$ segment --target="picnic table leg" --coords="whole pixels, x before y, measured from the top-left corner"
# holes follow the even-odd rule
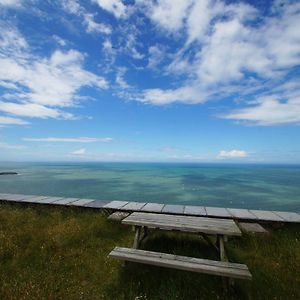
[[[224,236],[222,235],[218,235],[217,237],[217,241],[219,250],[220,258],[221,261],[228,261],[227,256],[225,251],[224,242]],[[229,280],[227,278],[223,277],[222,276],[222,281],[224,292],[227,293],[229,285]]]
[[[140,245],[141,228],[140,226],[135,226],[135,236],[133,246],[134,249],[138,249]]]

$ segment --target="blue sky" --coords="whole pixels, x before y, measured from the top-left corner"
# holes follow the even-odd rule
[[[160,0],[154,1],[88,0],[84,1],[70,0],[51,1],[27,0],[0,0],[0,161],[155,161],[300,163],[300,1],[284,1]]]

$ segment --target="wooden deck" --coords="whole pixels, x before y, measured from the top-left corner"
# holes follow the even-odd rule
[[[107,209],[115,211],[124,211],[135,212],[133,211],[159,213],[181,215],[199,216],[219,218],[227,218],[239,220],[246,220],[258,222],[275,222],[300,223],[300,214],[296,212],[272,211],[230,208],[178,205],[153,203],[147,203],[128,201],[115,201],[75,198],[54,197],[34,195],[10,194],[0,193],[0,201],[8,201],[22,203],[73,206],[97,209]]]

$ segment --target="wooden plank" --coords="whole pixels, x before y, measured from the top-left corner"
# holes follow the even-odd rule
[[[129,201],[112,201],[110,202],[104,206],[104,208],[113,209],[120,209],[125,206],[128,202]]]
[[[109,201],[108,201],[97,200],[93,201],[84,205],[84,207],[92,208],[96,209],[103,208],[107,203],[108,205]]]
[[[129,202],[124,206],[122,207],[122,211],[123,210],[138,211],[142,209],[146,204],[147,203],[137,202]]]
[[[141,211],[150,212],[161,212],[164,206],[164,204],[152,203],[147,203],[141,210]]]
[[[5,200],[10,201],[15,201],[17,202],[22,201],[22,200],[27,198],[27,196],[26,195],[18,194],[7,194],[7,199]]]
[[[274,213],[284,220],[286,222],[291,222],[300,223],[300,214],[298,214],[294,212],[289,212],[277,211],[273,211],[273,213]]]
[[[69,204],[72,206],[84,206],[84,205],[94,201],[93,199],[80,199],[76,201]]]
[[[256,210],[250,210],[250,212],[256,216],[260,221],[283,221],[285,220],[278,215],[270,211]]]
[[[238,224],[241,230],[246,233],[268,233],[268,231],[259,224],[257,223],[251,223],[243,222],[239,222]]]
[[[115,247],[115,249],[110,252],[109,256],[115,258],[135,262],[163,267],[183,270],[208,274],[233,278],[246,279],[251,280],[252,276],[248,269],[246,265],[234,263],[215,261],[211,260],[175,255],[164,253],[134,249]]]
[[[164,206],[162,210],[163,213],[179,214],[183,214],[184,212],[184,210],[185,206],[181,205],[172,205],[168,204]]]
[[[30,197],[29,197],[25,199],[22,200],[22,202],[35,203],[40,203],[37,201],[43,200],[47,198],[47,196],[32,196]]]
[[[128,217],[123,220],[122,223],[130,225],[145,226],[152,228],[159,228],[165,230],[177,230],[181,231],[211,234],[238,235],[242,235],[239,229],[233,220],[227,219],[218,219],[201,217],[197,217],[174,215],[147,213],[134,212]]]
[[[194,215],[205,216],[207,215],[205,208],[201,206],[185,206],[184,214],[190,215]]]
[[[42,204],[51,204],[51,203],[56,201],[58,200],[65,199],[61,197],[42,197],[39,199],[34,201],[37,203]]]
[[[128,212],[115,211],[115,212],[110,215],[109,215],[107,219],[110,220],[117,221],[121,221],[125,218],[129,216],[130,213]]]
[[[227,208],[227,209],[232,216],[237,219],[247,219],[251,220],[253,219],[257,219],[257,217],[248,210],[246,209],[239,209]]]
[[[78,198],[63,198],[61,199],[53,202],[50,204],[59,205],[69,205],[69,204],[78,200],[80,199]]]
[[[207,215],[207,216],[220,217],[224,217],[229,218],[227,217],[231,218],[232,217],[230,213],[228,212],[226,208],[216,207],[205,207],[205,208]]]

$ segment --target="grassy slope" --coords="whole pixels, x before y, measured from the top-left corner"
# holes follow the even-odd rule
[[[223,299],[220,278],[206,275],[158,268],[157,267],[131,264],[125,269],[120,262],[106,257],[114,246],[132,246],[133,234],[129,228],[106,220],[105,216],[96,211],[85,210],[74,208],[62,208],[0,204],[0,299],[169,299]],[[230,299],[296,299],[300,299],[300,241],[299,224],[272,230],[270,237],[256,237],[246,236],[228,242],[228,251],[231,261],[246,263],[252,272],[254,278],[252,282],[236,281],[235,289],[228,294]],[[208,245],[196,236],[190,236],[175,234],[155,234],[145,245],[146,249],[198,257],[217,258]]]

